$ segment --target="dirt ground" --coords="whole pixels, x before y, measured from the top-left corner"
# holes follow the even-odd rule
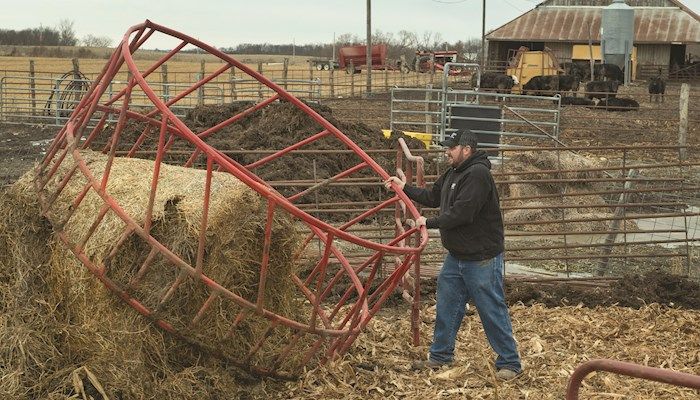
[[[5,184],[13,182],[26,171],[30,169],[37,159],[41,157],[44,150],[55,135],[57,131],[55,127],[39,125],[15,124],[11,124],[1,123],[0,128],[0,184]]]

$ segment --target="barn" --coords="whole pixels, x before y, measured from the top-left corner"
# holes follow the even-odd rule
[[[486,34],[489,66],[494,69],[504,69],[509,60],[522,45],[534,51],[549,49],[557,56],[559,62],[581,60],[600,60],[600,27],[603,8],[611,4],[613,0],[547,0],[539,4],[533,9]],[[634,46],[632,56],[635,78],[640,79],[657,74],[660,68],[667,78],[684,80],[700,78],[700,17],[678,0],[626,0],[627,4],[634,9],[635,17]],[[589,40],[592,45],[589,49]]]

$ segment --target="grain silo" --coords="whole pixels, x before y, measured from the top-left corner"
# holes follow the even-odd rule
[[[631,68],[625,68],[629,63],[632,51],[634,39],[634,9],[626,4],[624,0],[613,0],[612,4],[603,8],[600,32],[603,61],[607,63],[615,64],[624,69],[625,84],[630,82],[630,72]]]

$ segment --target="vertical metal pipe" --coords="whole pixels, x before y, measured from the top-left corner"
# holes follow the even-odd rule
[[[372,68],[372,50],[371,27],[371,0],[366,0],[366,12],[367,16],[366,25],[366,39],[367,43],[366,50],[366,64],[367,68],[366,87],[366,94],[368,98],[371,94],[372,88],[371,80]]]

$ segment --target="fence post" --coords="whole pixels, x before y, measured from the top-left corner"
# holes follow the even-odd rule
[[[628,191],[631,190],[634,183],[632,180],[637,176],[637,170],[633,169],[630,169],[627,175],[627,179],[624,184],[624,188],[623,193],[620,194],[618,201],[618,207],[616,207],[611,224],[610,231],[605,240],[606,247],[603,247],[602,251],[604,256],[610,255],[612,251],[612,246],[616,239],[621,222],[624,225],[626,221],[620,219],[623,215],[625,211],[625,207],[624,205],[627,201],[628,195]],[[598,276],[603,276],[608,267],[609,259],[608,257],[603,257],[599,262],[596,272]]]
[[[283,86],[286,91],[288,87],[287,85],[288,73],[289,58],[285,57],[283,61],[283,78],[282,76],[283,82]]]
[[[230,71],[230,94],[232,101],[237,99],[236,87],[235,68],[234,66],[231,66]]]
[[[263,72],[263,65],[262,61],[259,61],[257,65],[257,70],[262,76]],[[258,80],[258,97],[260,100],[263,96],[262,95],[262,85]]]
[[[330,62],[330,66],[329,70],[330,73],[329,77],[330,93],[330,98],[334,98],[335,96],[334,83],[334,75],[335,71],[334,64],[333,62]]]
[[[414,61],[414,69],[416,80],[415,85],[418,86],[419,82],[419,78],[418,76],[420,72],[419,68],[420,64],[420,61],[418,56],[417,55]]]
[[[199,87],[198,92],[198,105],[201,105],[200,106],[204,104],[204,85],[203,85]],[[201,59],[200,64],[200,69],[199,80],[200,80],[204,79],[205,73],[205,61]]]
[[[162,64],[161,69],[162,92],[163,100],[166,102],[170,101],[169,100],[169,94],[168,73],[168,68],[167,64]]]
[[[689,84],[684,82],[681,86],[680,95],[680,102],[679,106],[680,110],[679,133],[679,146],[685,146],[687,143],[688,115],[689,99]],[[679,157],[681,161],[685,161],[687,157],[687,148],[679,148]]]
[[[34,60],[29,60],[29,69],[30,81],[29,79],[30,87],[31,103],[32,111],[32,115],[36,115],[36,103],[35,80],[35,67]]]
[[[426,128],[425,132],[432,135],[433,133],[432,120],[430,112],[431,110],[431,106],[430,101],[432,97],[432,92],[433,84],[427,84],[426,89],[425,100],[425,116]]]
[[[74,79],[76,80],[80,79],[79,73],[80,74],[79,62],[78,58],[73,58],[72,61],[73,68],[72,73],[73,71]]]
[[[385,65],[384,70],[384,75],[385,91],[388,91],[389,84],[388,79],[388,74],[389,76],[388,70],[388,66]]]
[[[354,97],[354,92],[355,80],[354,75],[355,77],[354,70],[354,64],[352,60],[350,62],[350,67],[351,71],[350,76],[351,74],[351,94],[350,92],[351,97]]]

